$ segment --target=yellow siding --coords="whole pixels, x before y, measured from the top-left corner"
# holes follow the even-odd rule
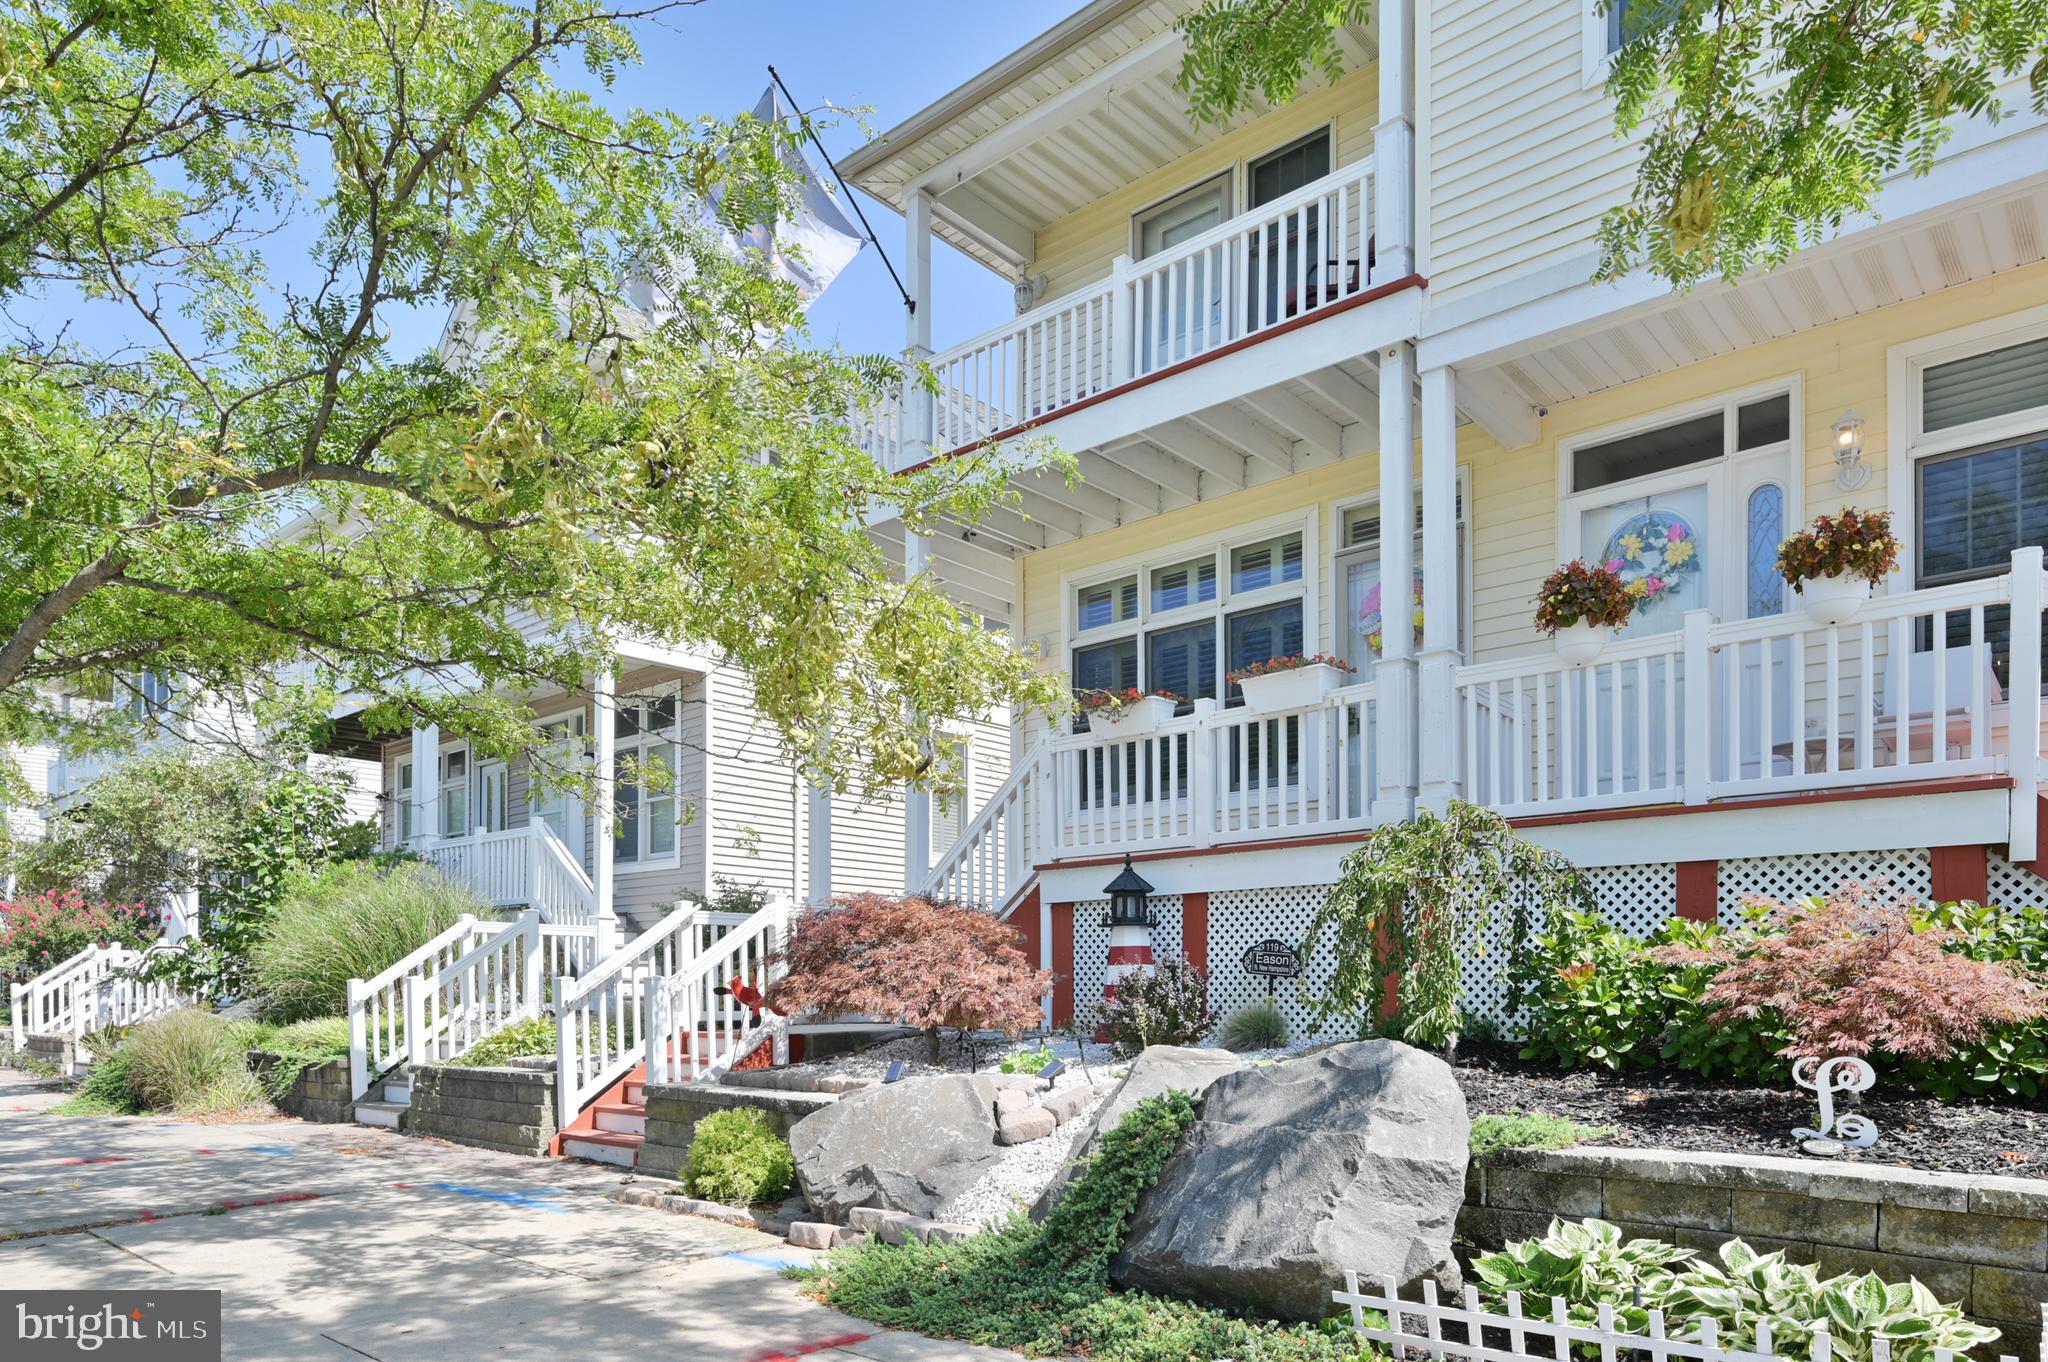
[[[1476,659],[1530,650],[1540,643],[1530,622],[1535,587],[1560,556],[1558,517],[1559,444],[1583,433],[1647,416],[1678,405],[1796,375],[1803,381],[1805,466],[1803,518],[1852,504],[1866,510],[1889,506],[1888,349],[1898,344],[2048,302],[2048,266],[2035,266],[1595,394],[1551,409],[1535,447],[1503,452],[1473,426],[1461,431],[1461,459],[1470,469],[1474,495],[1475,535],[1474,633]],[[1874,472],[1869,484],[1853,495],[1835,487],[1831,424],[1850,408],[1866,421],[1865,460]],[[1911,528],[1900,526],[1910,545]]]
[[[1241,197],[1244,163],[1287,144],[1325,124],[1335,123],[1333,167],[1341,167],[1372,155],[1372,130],[1377,118],[1378,67],[1377,63],[1351,71],[1334,84],[1309,90],[1291,105],[1270,113],[1145,176],[1112,195],[1048,225],[1036,234],[1034,270],[1048,277],[1047,301],[1106,278],[1115,256],[1130,251],[1132,214],[1227,170],[1237,170]]]

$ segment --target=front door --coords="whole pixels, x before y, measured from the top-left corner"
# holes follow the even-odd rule
[[[486,833],[504,831],[509,826],[506,806],[508,774],[506,765],[501,759],[481,762],[477,769],[477,789],[476,810],[478,831]]]
[[[560,777],[572,771],[586,769],[588,761],[585,745],[585,718],[581,713],[541,723],[540,728],[543,738],[530,779],[530,816],[548,826],[578,864],[586,864],[584,807],[578,794],[562,784]]]
[[[1223,341],[1223,288],[1221,262],[1206,251],[1158,275],[1144,276],[1135,304],[1142,338],[1141,368],[1147,373],[1189,357],[1200,349],[1212,348]],[[1221,224],[1230,215],[1231,179],[1226,174],[1187,191],[1139,216],[1135,243],[1140,260],[1159,255]]]

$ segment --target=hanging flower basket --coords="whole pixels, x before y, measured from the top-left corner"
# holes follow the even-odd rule
[[[1622,564],[1612,561],[1597,567],[1575,560],[1554,570],[1540,587],[1535,623],[1539,630],[1553,636],[1560,659],[1572,667],[1588,665],[1599,657],[1616,628],[1624,626],[1649,589],[1643,578],[1625,581]]]
[[[1276,656],[1230,673],[1228,680],[1240,687],[1247,707],[1256,714],[1308,708],[1317,704],[1329,692],[1344,684],[1346,676],[1356,670],[1349,664],[1328,654]]]
[[[1818,515],[1809,527],[1789,537],[1780,547],[1778,563],[1779,574],[1800,594],[1806,614],[1822,627],[1835,627],[1849,622],[1872,594],[1873,587],[1898,567],[1898,544],[1890,533],[1890,518],[1887,512],[1861,513],[1849,507],[1838,516]]]

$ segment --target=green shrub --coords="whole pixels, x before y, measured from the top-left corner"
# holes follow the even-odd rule
[[[1236,1052],[1279,1048],[1285,1045],[1289,1037],[1289,1030],[1284,1013],[1273,999],[1268,998],[1254,1001],[1233,1011],[1224,1021],[1219,1035],[1220,1043],[1225,1049]]]
[[[735,1108],[714,1113],[700,1120],[695,1128],[683,1179],[694,1196],[739,1207],[782,1201],[795,1177],[792,1154],[786,1140],[772,1128],[764,1112],[751,1108]]]
[[[100,1054],[73,1095],[54,1109],[59,1115],[130,1115],[140,1113],[131,1086],[128,1055],[117,1046],[109,1051]]]
[[[1263,1362],[1356,1362],[1379,1354],[1343,1327],[1282,1326],[1187,1301],[1110,1290],[1108,1270],[1141,1195],[1156,1183],[1183,1130],[1194,1118],[1193,1102],[1185,1093],[1170,1092],[1140,1103],[1108,1132],[1075,1185],[1040,1225],[1018,1216],[962,1242],[890,1245],[875,1241],[835,1252],[817,1266],[791,1272],[814,1297],[843,1311],[885,1326],[1012,1349],[1034,1356],[1086,1355],[1096,1362],[1185,1362],[1191,1358],[1256,1358]]]
[[[1003,1057],[999,1065],[1000,1072],[1007,1074],[1037,1074],[1053,1062],[1054,1055],[1050,1048],[1042,1047],[1032,1050],[1020,1051]]]
[[[137,1025],[107,1054],[100,1056],[76,1101],[91,1104],[91,1110],[202,1116],[228,1114],[261,1105],[266,1094],[248,1069],[246,1053],[252,1039],[260,1039],[266,1029],[228,1021],[198,1009],[186,1009]]]
[[[1586,1126],[1568,1119],[1539,1112],[1517,1112],[1502,1114],[1484,1114],[1473,1118],[1469,1143],[1470,1154],[1475,1158],[1503,1149],[1518,1148],[1553,1150],[1569,1148],[1613,1133],[1613,1128]]]
[[[1792,1358],[1820,1327],[1830,1332],[1833,1356],[1848,1362],[1871,1362],[1875,1340],[1886,1339],[1897,1362],[1931,1362],[1937,1348],[1959,1355],[1999,1339],[2000,1331],[1968,1321],[1957,1306],[1944,1304],[1916,1279],[1890,1286],[1874,1274],[1821,1277],[1817,1268],[1788,1262],[1782,1253],[1760,1254],[1737,1238],[1718,1248],[1718,1265],[1694,1259],[1689,1252],[1653,1239],[1625,1240],[1617,1226],[1594,1218],[1574,1223],[1553,1220],[1545,1237],[1514,1243],[1473,1263],[1484,1294],[1496,1303],[1515,1291],[1528,1299],[1563,1298],[1574,1323],[1593,1324],[1602,1304],[1613,1306],[1622,1329],[1641,1333],[1652,1310],[1661,1310],[1670,1336],[1696,1338],[1703,1322],[1714,1321],[1719,1346],[1732,1352],[1757,1350],[1759,1325],[1769,1325],[1780,1353]]]
[[[555,1019],[548,1016],[537,1016],[516,1022],[489,1035],[451,1063],[465,1067],[489,1067],[500,1066],[515,1058],[556,1054],[559,1032]]]
[[[248,1047],[274,1056],[275,1061],[258,1079],[270,1101],[282,1102],[307,1068],[348,1056],[350,1047],[349,1025],[345,1017],[320,1017],[291,1023],[246,1036]]]
[[[371,978],[455,923],[462,914],[488,915],[488,905],[429,865],[414,863],[382,869],[365,862],[345,862],[295,877],[250,954],[253,988],[273,1020],[288,1021],[346,1013],[348,979]]]
[[[1082,1024],[1105,1035],[1120,1055],[1135,1055],[1151,1045],[1193,1046],[1206,1037],[1216,1023],[1209,1003],[1206,976],[1182,957],[1166,957],[1149,970],[1127,974],[1118,982],[1115,996],[1096,1003],[1088,1012]]]

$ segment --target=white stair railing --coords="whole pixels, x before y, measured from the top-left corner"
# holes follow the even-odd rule
[[[595,922],[596,898],[592,881],[584,868],[545,822],[535,821],[528,830],[531,847],[531,887],[527,901],[540,912],[545,923],[587,926]]]
[[[441,1063],[459,1058],[494,1033],[517,1022],[540,1015],[545,1005],[543,924],[538,910],[530,909],[432,975],[408,974],[403,980],[405,1054],[410,1065]]]
[[[158,943],[143,951],[116,945],[92,945],[32,979],[10,986],[12,1042],[16,1050],[23,1049],[31,1035],[66,1037],[74,1042],[93,1032],[112,1026],[134,1025],[189,1004],[190,998],[169,984],[142,977],[149,959],[175,948]]]
[[[558,1023],[557,1096],[561,1124],[566,1128],[584,1106],[640,1062],[644,1046],[646,992],[654,982],[675,975],[700,953],[717,916],[698,904],[681,904],[657,924],[578,978],[557,980],[555,1008]]]
[[[1037,835],[1037,818],[1050,768],[1046,748],[1040,743],[1022,760],[949,848],[944,849],[921,889],[931,899],[976,905],[999,913],[1029,879],[1044,845]]]
[[[787,1020],[744,1003],[732,991],[738,983],[764,994],[781,969],[773,958],[786,941],[793,906],[786,896],[776,895],[761,909],[733,925],[674,974],[657,981],[645,992],[644,1049],[647,1083],[658,1083],[715,1078],[739,1063],[766,1039],[782,1046]]]
[[[350,979],[347,992],[350,1035],[351,1100],[363,1098],[376,1078],[406,1059],[406,980],[432,978],[482,943],[505,931],[507,924],[482,920],[465,913],[456,923],[370,980]]]

